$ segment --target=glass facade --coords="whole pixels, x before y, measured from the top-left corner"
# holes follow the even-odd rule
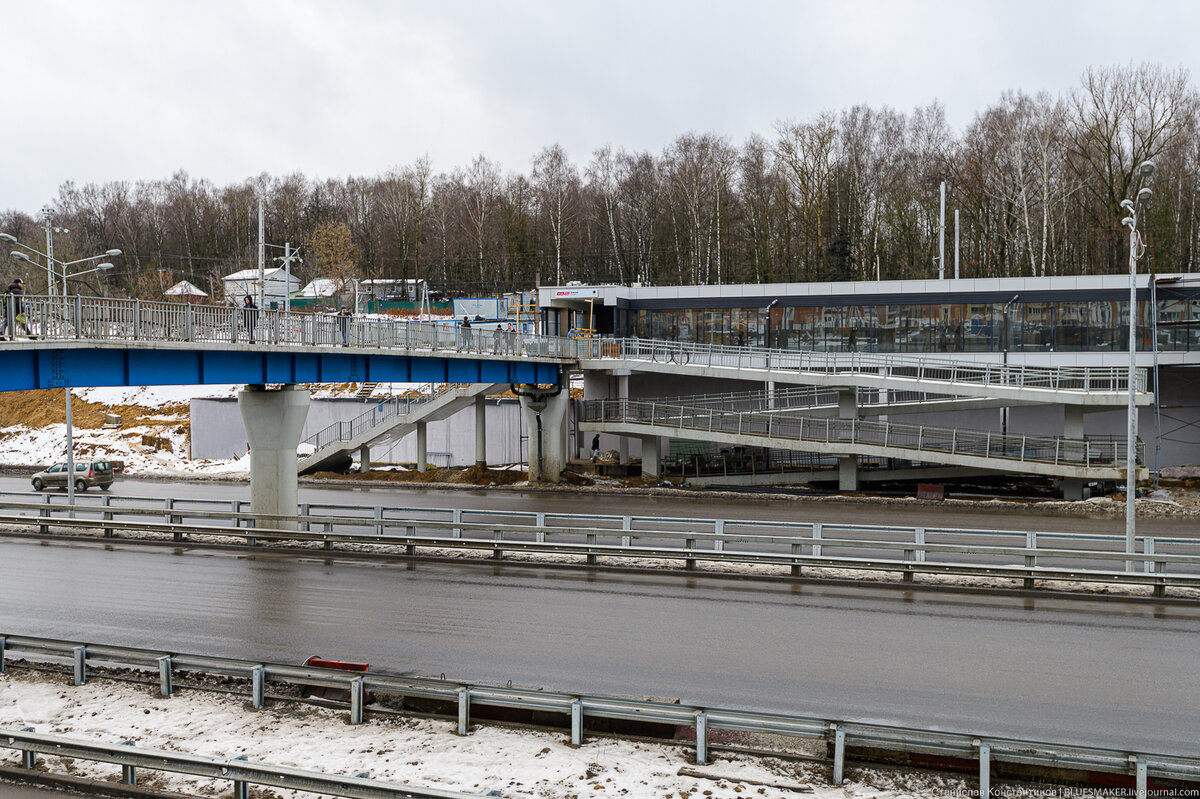
[[[738,308],[646,309],[618,309],[615,334],[725,345],[770,346],[786,350],[888,352],[962,352],[1125,351],[1128,338],[1128,300],[1073,300],[1060,302],[964,303],[929,304],[788,306]],[[1189,322],[1200,318],[1200,299],[1161,299],[1157,302],[1158,346],[1159,351],[1200,351],[1200,326]],[[1137,302],[1138,349],[1150,351],[1153,322],[1149,301]]]

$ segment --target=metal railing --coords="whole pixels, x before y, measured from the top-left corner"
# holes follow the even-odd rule
[[[265,685],[270,682],[300,686],[321,685],[347,690],[350,697],[350,723],[363,723],[366,692],[438,700],[457,708],[457,733],[464,736],[470,733],[472,707],[483,706],[555,713],[569,720],[572,745],[583,746],[589,720],[629,720],[679,726],[694,729],[696,762],[704,766],[709,760],[711,730],[743,731],[826,741],[832,749],[832,777],[834,784],[842,784],[848,747],[895,752],[929,754],[978,760],[982,797],[990,794],[991,763],[1000,761],[1051,768],[1134,775],[1138,798],[1147,796],[1148,778],[1189,782],[1200,780],[1200,754],[1172,754],[1053,743],[1044,741],[982,735],[966,731],[933,730],[910,726],[864,723],[851,720],[676,704],[665,702],[416,677],[401,677],[97,644],[75,641],[0,634],[0,671],[6,652],[65,658],[72,662],[76,686],[86,682],[88,661],[152,670],[158,674],[161,695],[172,694],[172,676],[178,670],[249,679],[252,705],[257,709],[265,705]]]
[[[244,756],[224,759],[164,750],[135,747],[131,741],[115,744],[37,733],[28,728],[17,730],[0,728],[0,748],[20,751],[22,768],[32,771],[37,764],[38,755],[76,759],[116,765],[121,768],[121,785],[137,786],[140,771],[162,772],[232,782],[234,797],[246,799],[249,787],[255,785],[294,790],[352,799],[473,799],[481,795],[374,780],[363,776],[344,776],[248,761]]]
[[[743,441],[758,438],[812,444],[843,444],[895,451],[895,456],[925,461],[924,455],[958,455],[1006,461],[1006,470],[1014,463],[1037,463],[1092,468],[1121,469],[1125,465],[1126,442],[1124,437],[1096,436],[1080,439],[980,431],[859,419],[843,419],[697,408],[667,402],[615,399],[583,401],[579,423],[619,423],[665,427],[681,431],[724,433]],[[1144,463],[1144,442],[1138,440],[1137,463]]]
[[[740,412],[754,411],[782,413],[807,410],[820,407],[838,407],[840,392],[837,388],[822,386],[786,386],[773,389],[744,392],[730,392],[694,395],[684,395],[656,398],[654,402],[687,406],[698,409]],[[900,404],[913,405],[924,404],[935,405],[942,403],[976,399],[938,393],[904,390],[891,390],[868,387],[853,388],[856,406],[860,409]]]
[[[335,443],[351,440],[363,433],[387,421],[412,412],[414,408],[428,403],[468,384],[430,384],[426,389],[401,396],[378,400],[373,400],[371,409],[350,420],[335,422],[298,443],[298,457],[303,458]]]
[[[22,299],[26,316],[39,338],[48,339],[233,343],[309,347],[339,346],[429,352],[458,352],[489,357],[570,360],[614,360],[804,373],[817,375],[866,374],[882,379],[952,383],[961,385],[1035,389],[1114,396],[1127,390],[1127,370],[1114,367],[1052,367],[1015,364],[992,364],[899,354],[802,352],[631,338],[573,338],[467,328],[446,323],[352,318],[261,309],[110,298],[29,296]],[[1137,370],[1136,390],[1146,392],[1146,369]]]
[[[611,563],[626,567],[644,560],[682,562],[683,568],[694,571],[699,563],[781,566],[797,577],[805,567],[897,572],[907,581],[922,573],[1011,579],[1031,589],[1040,581],[1149,585],[1159,597],[1170,587],[1200,587],[1200,538],[1137,536],[1138,553],[1126,553],[1124,535],[1034,531],[894,526],[674,517],[603,515],[438,508],[302,504],[298,516],[271,516],[249,513],[247,501],[161,499],[79,495],[73,507],[52,493],[40,497],[0,493],[0,525],[33,528],[46,535],[53,529],[102,531],[107,538],[121,534],[163,536],[182,541],[301,542],[331,550],[338,546],[383,547],[414,557],[421,550],[470,550],[502,560],[508,554],[568,556],[588,565]]]

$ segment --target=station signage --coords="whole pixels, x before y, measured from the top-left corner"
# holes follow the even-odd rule
[[[570,289],[560,289],[555,291],[554,298],[576,298],[599,297],[599,292],[597,288],[572,288]]]

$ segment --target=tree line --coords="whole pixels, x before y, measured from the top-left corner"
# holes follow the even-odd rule
[[[313,180],[302,174],[258,176],[226,187],[180,172],[169,179],[62,185],[50,206],[54,225],[70,229],[55,241],[56,255],[68,260],[115,247],[125,251],[117,269],[83,278],[90,290],[153,297],[182,277],[218,293],[221,276],[257,263],[257,203],[265,201],[267,242],[304,246],[299,277],[423,278],[453,293],[491,293],[567,281],[678,284],[925,278],[937,275],[940,183],[947,182],[946,275],[953,273],[954,209],[960,212],[961,275],[968,278],[1113,273],[1128,270],[1128,246],[1119,203],[1138,189],[1138,164],[1154,160],[1153,199],[1143,217],[1150,270],[1195,272],[1200,184],[1200,101],[1187,71],[1147,64],[1088,68],[1075,89],[1059,95],[1006,92],[960,132],[951,128],[938,102],[904,112],[861,105],[804,120],[780,120],[768,135],[753,134],[740,144],[713,133],[683,133],[655,154],[605,146],[576,162],[557,143],[542,148],[524,171],[507,172],[486,154],[448,172],[437,172],[426,157],[371,177]],[[21,211],[0,213],[0,229],[41,250],[43,217]],[[28,274],[32,287],[45,284],[41,275]]]

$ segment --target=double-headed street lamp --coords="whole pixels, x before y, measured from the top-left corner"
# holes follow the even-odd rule
[[[109,262],[101,263],[92,268],[74,272],[68,272],[70,267],[95,261],[107,257],[121,256],[122,251],[118,249],[109,249],[103,254],[67,262],[57,260],[53,256],[21,243],[12,235],[0,232],[0,241],[15,245],[46,259],[46,265],[38,264],[24,252],[17,250],[9,252],[13,259],[46,269],[47,275],[48,293],[52,293],[56,281],[61,275],[63,303],[66,303],[68,278],[113,268],[113,264]],[[68,385],[65,389],[66,417],[67,480],[68,504],[73,506],[75,497],[75,473],[73,451],[72,392]],[[48,250],[53,251],[51,233],[48,225]],[[14,325],[14,339],[16,330]]]
[[[1137,321],[1137,296],[1136,291],[1137,261],[1142,257],[1146,248],[1138,228],[1141,211],[1152,195],[1151,189],[1144,185],[1137,193],[1135,199],[1124,199],[1119,206],[1130,214],[1120,221],[1130,232],[1129,266],[1130,284],[1129,312],[1127,430],[1126,475],[1126,553],[1132,555],[1135,551],[1136,499],[1136,453],[1137,431],[1136,387]],[[1138,167],[1137,172],[1143,183],[1148,182],[1154,171],[1153,161],[1146,161]],[[1126,570],[1131,572],[1135,566],[1133,560],[1126,560]]]

